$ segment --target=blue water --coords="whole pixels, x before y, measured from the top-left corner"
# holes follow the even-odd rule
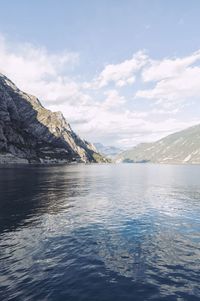
[[[24,301],[28,300],[69,301],[103,301],[152,300],[181,301],[200,300],[200,166],[181,166],[137,164],[121,164],[117,165],[80,165],[45,167],[0,168],[0,300]]]

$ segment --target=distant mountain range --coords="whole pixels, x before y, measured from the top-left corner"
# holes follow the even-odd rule
[[[117,156],[115,161],[118,162],[143,163],[151,162],[154,163],[182,164],[188,164],[186,163],[195,164],[200,164],[200,125],[196,125],[188,128],[182,131],[174,133],[153,143],[143,143],[136,146],[129,150],[123,152]]]
[[[105,156],[109,158],[113,158],[124,150],[121,149],[113,146],[106,146],[101,143],[94,143],[94,145],[98,152]]]
[[[40,102],[36,97],[20,91],[6,76],[0,74],[0,163],[43,163],[78,162],[105,162],[107,161],[96,149],[93,145],[82,139],[72,130],[69,124],[65,119],[61,112],[52,112],[44,108]]]

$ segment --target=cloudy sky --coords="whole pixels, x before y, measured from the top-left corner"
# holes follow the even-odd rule
[[[23,90],[37,96],[46,107],[54,111],[62,111],[66,118],[78,134],[92,142],[101,142],[105,144],[118,146],[126,148],[145,141],[153,141],[161,137],[199,122],[200,100],[200,1],[176,0],[156,0],[75,0],[71,1],[61,0],[36,0],[32,1],[20,0],[0,0],[0,72],[4,73]]]

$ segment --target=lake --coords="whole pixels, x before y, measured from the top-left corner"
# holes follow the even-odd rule
[[[39,300],[58,301],[103,301],[152,300],[181,301],[200,300],[200,166],[153,165],[149,164],[88,165],[79,164],[75,165],[38,167],[26,166],[0,168],[0,300],[31,301]]]

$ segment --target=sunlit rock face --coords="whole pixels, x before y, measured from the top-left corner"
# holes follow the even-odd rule
[[[182,164],[200,164],[200,125],[196,125],[185,130],[175,133],[164,138],[156,142],[152,143],[142,143],[135,147],[118,155],[115,162],[140,163],[145,163],[149,162],[154,163]]]
[[[0,163],[30,163],[34,162],[39,163],[78,162],[101,162],[105,160],[97,151],[93,145],[82,139],[72,130],[69,124],[65,119],[61,112],[52,112],[44,108],[36,97],[20,91],[8,78],[1,74],[0,75]]]

